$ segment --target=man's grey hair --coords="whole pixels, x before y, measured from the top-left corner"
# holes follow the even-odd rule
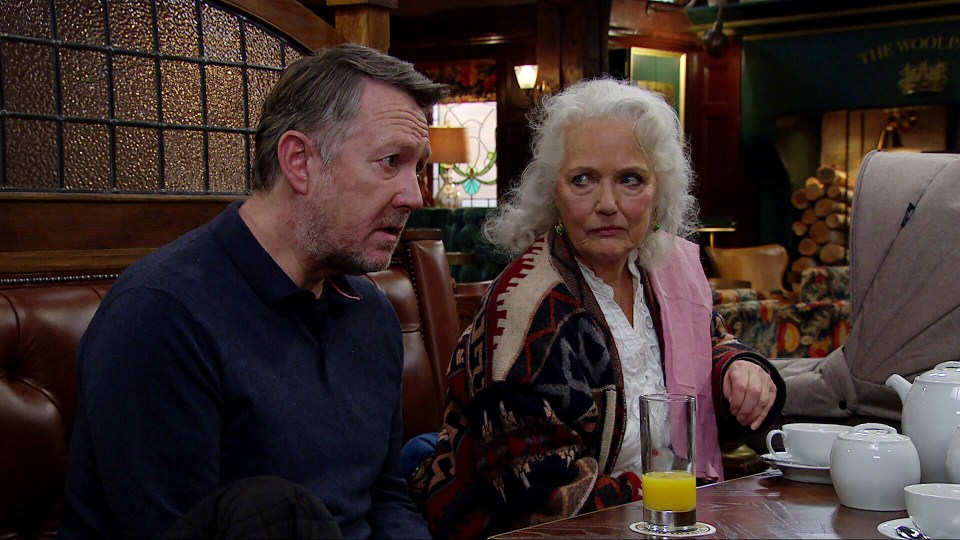
[[[411,64],[369,47],[350,43],[345,43],[320,50],[314,55],[304,57],[288,66],[265,100],[256,135],[252,183],[253,190],[271,191],[280,172],[277,154],[279,141],[283,134],[291,130],[297,130],[311,137],[320,154],[324,164],[329,164],[339,152],[342,142],[349,134],[359,110],[360,97],[365,80],[373,80],[397,87],[409,94],[426,115],[432,106],[448,94],[448,87],[433,81],[415,70]]]
[[[507,203],[501,205],[484,224],[484,235],[499,249],[514,256],[528,248],[538,236],[557,224],[559,213],[555,197],[556,183],[563,163],[567,130],[587,119],[627,120],[632,123],[636,140],[654,168],[659,181],[659,197],[655,202],[653,220],[661,226],[659,231],[648,231],[640,248],[639,263],[648,268],[664,260],[670,253],[673,235],[687,238],[696,233],[698,222],[697,200],[690,192],[692,185],[692,168],[677,113],[659,94],[637,87],[626,81],[603,78],[581,81],[568,87],[558,94],[546,97],[531,119],[533,157],[522,173],[519,183],[507,196]]]

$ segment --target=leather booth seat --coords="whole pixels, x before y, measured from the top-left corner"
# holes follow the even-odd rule
[[[397,313],[403,334],[404,350],[403,397],[404,441],[426,432],[437,431],[441,424],[446,388],[446,375],[450,360],[460,334],[454,287],[439,230],[406,230],[389,269],[365,276],[386,293]]]
[[[80,284],[26,284],[0,290],[0,538],[54,538],[60,521],[69,438],[77,407],[76,354],[79,341],[112,281]],[[388,295],[397,313],[403,331],[404,349],[403,395],[404,439],[440,428],[447,366],[458,336],[458,322],[452,281],[439,231],[405,231],[390,268],[366,276]]]
[[[0,291],[0,442],[0,538],[33,537],[53,537],[60,519],[68,442],[77,406],[77,392],[75,362],[78,342],[110,284],[33,287]]]

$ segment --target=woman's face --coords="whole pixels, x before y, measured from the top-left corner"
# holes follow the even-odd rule
[[[625,265],[628,255],[641,244],[650,228],[659,185],[653,166],[636,141],[631,124],[625,120],[590,119],[568,126],[565,143],[565,159],[561,167],[556,185],[556,199],[561,219],[578,258],[594,271]]]

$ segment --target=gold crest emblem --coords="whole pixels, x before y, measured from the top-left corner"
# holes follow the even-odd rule
[[[902,94],[907,95],[921,93],[936,93],[942,91],[947,82],[947,64],[944,60],[931,64],[926,61],[922,61],[915,68],[912,64],[908,63],[900,70],[901,77],[899,82],[899,86]]]

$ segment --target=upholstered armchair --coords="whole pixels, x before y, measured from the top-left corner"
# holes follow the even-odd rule
[[[708,245],[704,249],[716,276],[722,278],[747,281],[751,287],[767,297],[783,294],[783,280],[788,264],[788,253],[784,246],[777,244],[767,244],[738,248],[718,248]]]

